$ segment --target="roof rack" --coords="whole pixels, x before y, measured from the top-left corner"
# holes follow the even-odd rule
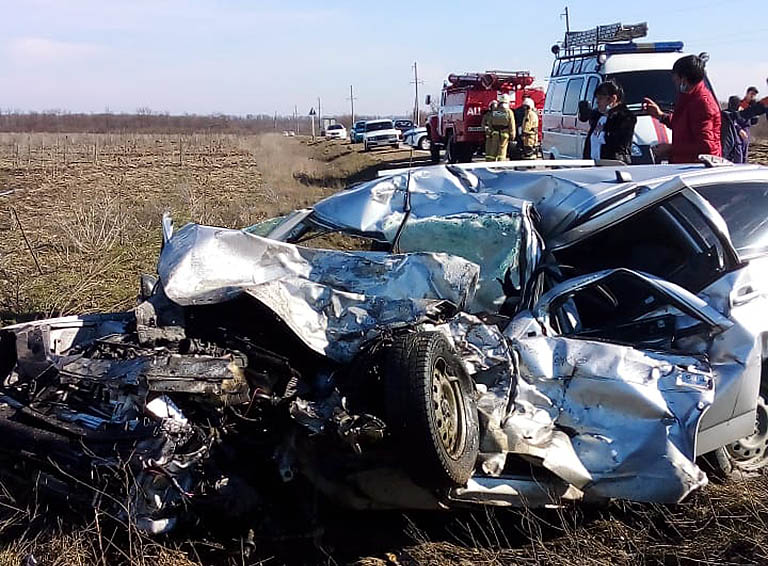
[[[600,52],[601,46],[612,43],[621,42],[630,42],[635,39],[646,37],[648,33],[648,25],[646,21],[638,24],[626,25],[620,23],[598,26],[589,30],[570,32],[566,32],[564,40],[561,44],[553,46],[553,53],[559,58],[563,58]],[[561,47],[565,52],[561,54]]]
[[[534,80],[529,71],[509,71],[491,70],[484,73],[474,73],[452,74],[448,76],[448,83],[455,87],[470,86],[481,86],[487,89],[503,89],[504,87],[511,88],[530,86]]]

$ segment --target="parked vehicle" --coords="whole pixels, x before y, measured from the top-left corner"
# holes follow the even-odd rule
[[[362,143],[365,131],[365,120],[356,121],[352,129],[350,129],[350,142],[354,144],[355,143]]]
[[[341,124],[330,124],[325,131],[325,137],[329,139],[347,139],[347,131],[345,127]]]
[[[429,134],[426,127],[417,127],[404,132],[403,137],[404,143],[419,150],[430,150],[430,145]]]
[[[370,120],[365,122],[365,131],[363,137],[364,150],[369,151],[375,148],[380,147],[387,146],[395,148],[399,147],[400,134],[399,130],[395,129],[393,121],[388,119],[379,119],[377,120]]]
[[[395,128],[399,130],[403,135],[407,131],[414,128],[414,122],[409,119],[395,119],[394,124]]]
[[[581,100],[594,105],[596,87],[606,79],[613,79],[622,86],[625,95],[624,102],[638,117],[631,154],[633,164],[648,164],[653,162],[652,145],[671,142],[671,131],[657,120],[645,114],[642,109],[643,98],[648,97],[658,102],[664,110],[673,110],[678,95],[670,71],[675,61],[684,55],[682,42],[635,43],[634,39],[645,37],[648,30],[647,23],[627,26],[617,24],[602,26],[587,31],[567,33],[563,43],[552,47],[555,57],[543,111],[543,125],[542,148],[545,155],[554,159],[581,159],[590,124],[578,121],[578,107]]]
[[[533,99],[539,112],[543,107],[545,96],[544,90],[533,86],[534,79],[528,71],[514,72],[490,71],[484,73],[450,74],[441,94],[438,113],[428,116],[426,126],[429,133],[431,155],[434,163],[439,161],[441,148],[445,150],[448,163],[469,162],[476,153],[484,149],[485,136],[482,126],[482,117],[491,101],[505,93],[511,95],[513,109],[520,107],[527,96]],[[431,104],[432,97],[427,95],[426,104]]]
[[[718,472],[762,470],[768,461],[767,363],[768,167],[722,166],[708,158],[706,164],[549,169],[546,162],[452,165],[405,170],[337,193],[311,207],[240,230],[189,224],[176,231],[166,216],[157,277],[143,277],[140,304],[128,313],[84,315],[24,323],[0,329],[0,478],[16,497],[24,486],[38,498],[56,496],[72,505],[103,506],[152,533],[166,532],[180,520],[219,516],[253,518],[284,484],[308,481],[329,498],[352,507],[441,509],[471,505],[543,506],[581,499],[676,503],[707,482],[700,457]],[[324,238],[343,250],[305,247]]]

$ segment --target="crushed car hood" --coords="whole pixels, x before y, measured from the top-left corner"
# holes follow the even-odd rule
[[[394,255],[378,252],[345,252],[307,248],[264,238],[243,231],[188,224],[176,232],[165,244],[158,261],[158,271],[166,296],[181,306],[222,303],[245,293],[267,306],[310,348],[336,361],[350,361],[363,343],[378,335],[385,328],[418,322],[448,303],[460,309],[473,299],[478,277],[478,267],[465,259],[444,254],[424,253]]]

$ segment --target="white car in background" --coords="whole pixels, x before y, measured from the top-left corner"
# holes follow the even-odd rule
[[[326,139],[346,139],[348,135],[345,127],[341,124],[332,124],[327,127],[325,134]]]
[[[415,127],[403,133],[403,140],[407,145],[420,150],[430,150],[430,142],[428,133],[426,127]]]
[[[364,151],[369,151],[375,147],[390,146],[393,148],[399,148],[400,132],[395,127],[392,119],[380,119],[376,120],[370,120],[365,123],[365,130],[363,136]]]

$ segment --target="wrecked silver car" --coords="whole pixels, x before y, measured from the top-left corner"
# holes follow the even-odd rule
[[[239,231],[191,224],[175,231],[166,217],[157,278],[142,278],[142,299],[133,312],[71,317],[15,325],[0,330],[0,429],[6,442],[0,449],[0,475],[23,481],[33,474],[38,485],[72,500],[76,492],[92,504],[107,493],[148,532],[165,532],[189,515],[218,505],[247,515],[273,482],[307,481],[331,499],[356,508],[442,508],[465,505],[537,506],[578,499],[676,502],[708,482],[698,457],[706,456],[710,471],[757,470],[765,466],[768,431],[764,376],[768,311],[764,287],[768,169],[750,166],[591,167],[555,170],[511,163],[427,167],[400,172],[338,193],[313,207]],[[355,251],[315,248],[336,236],[355,241]]]

